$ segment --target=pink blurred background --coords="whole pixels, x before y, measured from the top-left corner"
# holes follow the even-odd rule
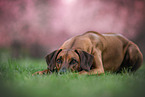
[[[138,44],[142,52],[145,54],[145,44],[144,46],[145,40],[145,0],[0,0],[0,48],[7,48],[12,51],[12,55],[16,57],[21,56],[22,53],[28,53],[34,57],[42,57],[48,53],[56,49],[66,40],[71,37],[76,35],[81,34],[87,31],[96,31],[102,33],[111,32],[118,33],[122,34],[133,41]]]

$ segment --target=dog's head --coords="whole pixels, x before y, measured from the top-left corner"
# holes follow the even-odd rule
[[[79,71],[84,70],[89,71],[93,63],[93,59],[94,59],[93,55],[90,54],[84,51],[78,50],[65,50],[59,49],[61,50],[55,50],[55,51],[51,53],[46,56],[46,61],[48,65],[48,67],[50,70],[52,72],[57,71],[55,72],[63,73],[67,71]]]

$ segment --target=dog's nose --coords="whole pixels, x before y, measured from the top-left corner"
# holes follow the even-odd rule
[[[59,74],[63,74],[66,73],[67,70],[64,66],[63,68],[59,70]]]

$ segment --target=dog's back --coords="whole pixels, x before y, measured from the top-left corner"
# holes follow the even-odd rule
[[[135,71],[141,66],[143,59],[142,53],[141,52],[137,45],[123,36],[124,35],[112,33],[99,34],[98,32],[90,31],[82,35],[87,35],[93,39],[94,39],[95,36],[97,41],[98,39],[98,38],[102,41],[104,42],[100,42],[105,46],[102,47],[104,47],[102,52],[102,56],[104,65],[104,69],[107,70],[116,71],[118,67],[118,72],[122,71],[122,69],[127,69],[129,71]]]

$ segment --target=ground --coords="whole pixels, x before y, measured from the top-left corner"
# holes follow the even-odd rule
[[[145,95],[144,88],[145,90],[145,66],[143,65],[138,71],[133,74],[127,73],[116,74],[107,72],[105,72],[105,74],[99,76],[97,75],[90,75],[92,76],[84,75],[79,75],[71,73],[66,74],[62,75],[53,74],[51,75],[40,75],[32,76],[32,72],[33,73],[40,70],[46,69],[46,63],[44,59],[34,59],[28,58],[18,59],[6,58],[0,60],[0,79],[1,83],[0,88],[0,93],[1,97],[20,97],[25,96],[34,97],[32,96],[39,97],[90,97],[144,97]]]

